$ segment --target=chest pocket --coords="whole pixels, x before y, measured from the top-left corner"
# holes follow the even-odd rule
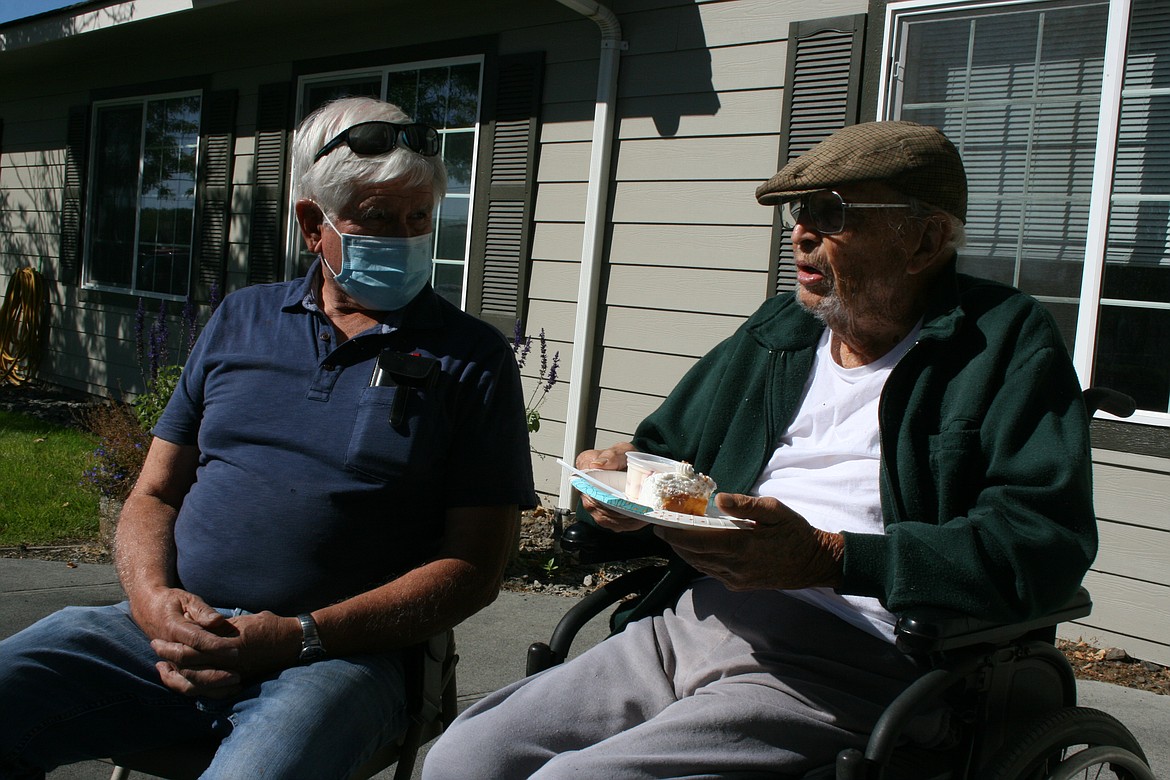
[[[447,450],[450,437],[450,426],[436,390],[401,386],[368,386],[362,393],[358,404],[345,462],[347,468],[380,480],[427,477],[435,473]],[[394,425],[391,420],[392,415],[400,418]]]
[[[930,463],[938,496],[939,517],[944,520],[966,513],[985,483],[987,465],[982,455],[980,432],[974,428],[939,432],[929,438]]]

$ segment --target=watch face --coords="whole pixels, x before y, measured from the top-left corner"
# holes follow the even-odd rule
[[[302,650],[299,657],[301,661],[309,661],[318,660],[325,657],[326,653],[324,648],[320,645],[306,646]]]

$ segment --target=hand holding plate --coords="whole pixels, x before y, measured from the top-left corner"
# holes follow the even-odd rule
[[[843,537],[814,528],[802,517],[774,498],[721,493],[716,495],[717,508],[728,514],[742,519],[737,531],[657,528],[654,533],[672,546],[676,553],[694,568],[719,580],[732,590],[775,589],[795,589],[820,586],[835,587],[842,581]]]

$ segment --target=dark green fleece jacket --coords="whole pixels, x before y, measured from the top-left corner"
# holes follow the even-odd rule
[[[992,619],[1019,619],[1056,607],[1071,595],[1096,554],[1096,529],[1092,498],[1088,421],[1075,372],[1053,320],[1035,300],[1011,288],[950,271],[939,277],[918,340],[889,375],[880,403],[881,456],[880,483],[885,534],[846,533],[842,593],[877,597],[893,613],[914,606],[938,606]],[[750,492],[796,411],[823,327],[787,294],[768,300],[730,337],[701,359],[657,410],[639,425],[632,443],[639,449],[693,462],[697,469],[713,476],[721,492]]]

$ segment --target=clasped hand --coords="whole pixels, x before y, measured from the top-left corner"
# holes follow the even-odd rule
[[[698,571],[716,578],[731,590],[784,589],[839,585],[842,579],[843,537],[813,527],[801,516],[775,498],[726,493],[715,495],[716,506],[722,513],[744,520],[740,529],[730,530],[700,528],[690,529],[655,526],[654,533],[668,543],[681,558]],[[612,511],[587,496],[582,496],[583,505],[601,527],[620,532],[636,530],[648,523]],[[629,447],[617,445],[606,450],[592,450],[581,453],[575,462],[578,468],[623,469]]]
[[[155,591],[131,604],[134,620],[150,639],[152,648],[161,659],[156,665],[163,685],[184,695],[224,698],[237,694],[250,678],[282,668],[295,661],[295,655],[290,657],[290,619],[266,612],[227,618],[193,594],[179,589],[168,588]]]

